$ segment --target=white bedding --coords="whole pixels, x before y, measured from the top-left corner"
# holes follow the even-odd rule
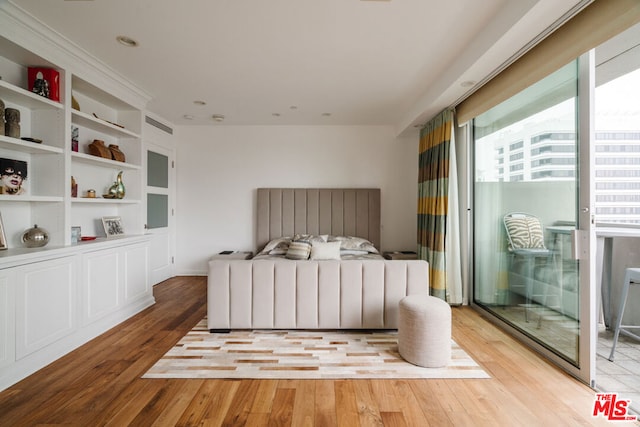
[[[358,254],[352,253],[340,253],[340,260],[382,260],[384,259],[382,255],[375,253],[362,253]],[[260,254],[253,257],[254,260],[276,260],[295,261],[287,259],[285,255],[278,255]]]
[[[378,250],[369,240],[363,238],[350,236],[317,235],[303,234],[297,234],[291,237],[287,236],[274,239],[267,243],[253,259],[293,259],[297,260],[308,259],[326,260],[327,259],[356,259],[383,259]],[[311,250],[308,257],[304,258],[299,258],[297,250],[295,256],[291,256],[290,248],[293,242],[295,244],[301,243],[308,244]],[[320,258],[314,258],[314,248],[322,248],[323,256],[330,252],[335,245],[336,252],[331,256],[324,256]]]

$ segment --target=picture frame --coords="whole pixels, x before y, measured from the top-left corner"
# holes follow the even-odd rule
[[[79,242],[81,238],[81,227],[79,226],[72,226],[71,229],[71,244],[75,244]]]
[[[11,159],[2,157],[0,160],[0,194],[16,196],[28,194],[27,193],[28,162],[24,160]]]
[[[102,217],[102,221],[105,233],[107,238],[115,237],[119,236],[124,235],[124,227],[120,216],[107,216],[106,217]]]
[[[0,215],[0,250],[4,250],[8,249],[8,245],[4,229],[4,227],[1,214]]]

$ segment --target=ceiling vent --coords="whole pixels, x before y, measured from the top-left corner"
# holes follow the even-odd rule
[[[150,125],[155,127],[169,134],[173,135],[173,129],[170,127],[148,116],[145,116],[145,122]]]

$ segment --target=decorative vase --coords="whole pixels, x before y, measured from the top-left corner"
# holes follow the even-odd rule
[[[104,145],[104,141],[96,139],[88,145],[88,150],[89,154],[103,158],[110,159],[112,158],[110,149]]]
[[[78,102],[74,96],[72,94],[72,108],[78,111],[80,111],[80,107]]]
[[[43,229],[38,227],[37,224],[34,227],[27,230],[25,232],[22,236],[22,243],[26,246],[24,247],[32,248],[45,246],[49,240],[49,236],[47,231]]]
[[[72,175],[71,177],[71,197],[77,198],[78,189],[78,186],[76,181],[74,177]]]
[[[0,126],[4,132],[5,116],[5,104],[0,98]]]
[[[77,152],[78,152],[79,148],[79,128],[75,126],[72,126],[71,129],[72,142],[71,147],[72,147],[72,151]]]
[[[112,144],[111,143],[108,147],[110,151],[113,160],[121,162],[125,162],[125,154],[120,150],[118,145]]]
[[[6,119],[5,128],[5,135],[14,138],[20,138],[20,111],[16,109],[12,108],[5,108],[5,121]]]
[[[107,194],[102,196],[106,198],[117,199],[123,199],[125,195],[125,187],[122,180],[122,176],[123,172],[121,170],[118,174],[116,181],[109,189]]]

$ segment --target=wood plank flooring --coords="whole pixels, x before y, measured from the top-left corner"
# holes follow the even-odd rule
[[[595,392],[548,363],[485,320],[470,307],[453,308],[453,338],[491,375],[492,379],[454,380],[222,380],[140,379],[141,375],[206,314],[206,277],[176,277],[154,287],[156,304],[22,381],[0,393],[0,426],[65,425],[90,426],[192,426],[199,425],[258,426],[267,425],[288,426],[541,426],[612,425],[603,419],[591,417]],[[616,422],[616,426],[631,424]]]

